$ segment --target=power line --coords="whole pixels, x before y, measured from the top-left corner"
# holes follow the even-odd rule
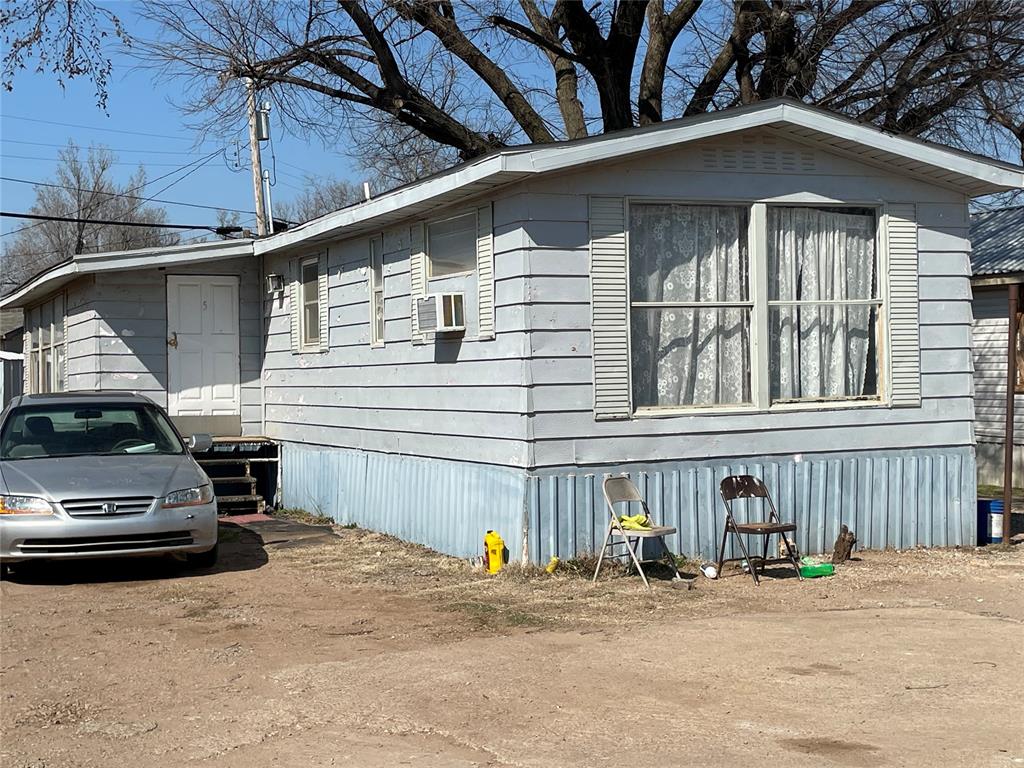
[[[143,188],[148,184],[161,180],[192,166],[197,166],[184,175],[167,186],[155,193],[154,196],[160,194],[186,178],[197,170],[202,167],[214,157],[222,151],[221,149],[211,153],[205,157],[185,164],[152,180],[152,182],[148,181],[128,190],[125,194],[130,194]],[[0,236],[6,236],[14,234],[36,227],[41,226],[41,223],[36,223],[5,233]],[[143,204],[139,203],[127,212],[126,216],[134,212]],[[146,198],[141,202],[147,202],[153,198]]]
[[[61,158],[45,157],[0,153],[0,157],[12,159],[40,161],[53,162],[61,162]],[[177,167],[176,163],[144,163],[140,161],[112,161],[110,165],[134,165],[132,166],[144,165],[148,167]]]
[[[193,225],[137,222],[112,220],[94,219],[36,214],[0,211],[0,217],[6,217],[45,221],[52,221],[117,226],[168,229],[192,230],[201,229],[212,231],[221,234],[226,234],[230,231],[241,231],[241,227],[217,227],[209,225]]]
[[[9,114],[2,114],[0,117],[37,123],[90,130],[101,131],[123,134],[187,141],[193,141],[193,139],[178,135],[172,135],[153,133],[86,125],[61,122]]]
[[[100,194],[108,196],[127,199],[142,200],[166,204],[218,211],[221,210],[242,213],[254,213],[254,211],[241,209],[236,209],[220,206],[214,206],[154,198],[145,198],[138,196],[70,186],[4,176],[0,176],[0,180],[17,183],[54,188],[64,189],[73,191]]]
[[[145,149],[114,148],[102,145],[95,148],[115,152],[158,154],[199,157],[200,153],[192,152],[163,150]],[[37,142],[4,138],[2,143],[9,144],[18,144],[65,149],[67,148],[68,144],[61,144],[41,142]]]

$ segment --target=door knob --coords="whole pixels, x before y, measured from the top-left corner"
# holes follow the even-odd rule
[[[171,337],[167,342],[168,346],[175,348],[179,347],[178,346],[178,340],[176,332],[172,332]]]

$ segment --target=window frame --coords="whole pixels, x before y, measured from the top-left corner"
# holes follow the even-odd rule
[[[381,348],[385,346],[386,328],[386,320],[384,313],[386,305],[383,234],[379,233],[369,239],[368,273],[367,280],[369,300],[369,344],[371,348]],[[381,326],[378,330],[377,322],[378,316],[377,308],[379,303]]]
[[[67,392],[67,336],[66,331],[67,299],[66,292],[61,291],[50,296],[45,300],[28,307],[25,312],[28,345],[24,352],[24,364],[27,368],[27,376],[29,384],[28,394],[42,394]],[[50,306],[50,317],[49,340],[47,344],[42,344],[42,329],[41,320],[43,308]],[[42,388],[43,382],[43,350],[50,352],[50,375],[46,389]],[[58,315],[56,310],[59,299],[62,310]],[[36,313],[33,326],[29,324],[29,319]],[[58,328],[62,339],[55,341]],[[58,357],[58,348],[61,353]]]
[[[424,253],[426,280],[443,280],[451,278],[463,277],[477,273],[477,268],[476,260],[477,248],[476,242],[479,236],[479,214],[476,208],[456,214],[428,220],[424,223]],[[474,262],[472,268],[465,270],[438,275],[434,275],[433,260],[431,256],[430,233],[431,226],[469,216],[472,216],[474,223],[473,233],[474,249]]]
[[[320,319],[323,309],[320,305],[319,282],[321,277],[320,268],[321,255],[313,255],[299,260],[298,286],[297,294],[298,302],[299,349],[303,352],[320,351],[323,347],[323,341],[320,337]],[[317,337],[315,341],[307,340],[307,330],[306,307],[311,303],[307,300],[305,275],[306,270],[311,264],[314,268],[316,273],[314,296],[313,304],[316,308],[317,325],[316,323]]]
[[[703,415],[835,410],[891,407],[890,376],[891,361],[889,339],[889,265],[885,206],[877,200],[849,200],[839,201],[790,196],[754,200],[721,198],[714,200],[633,195],[624,197],[626,276],[627,350],[630,381],[633,375],[633,336],[631,320],[633,310],[630,220],[630,206],[634,204],[663,204],[693,206],[742,206],[748,208],[747,255],[748,261],[751,340],[750,386],[753,403],[680,406],[635,406],[631,385],[629,394],[631,418],[661,418],[685,415]],[[874,238],[878,284],[878,311],[876,327],[878,395],[836,399],[807,399],[772,402],[770,391],[767,211],[769,207],[815,207],[869,209],[874,212],[875,227]],[[748,306],[747,301],[734,306]]]

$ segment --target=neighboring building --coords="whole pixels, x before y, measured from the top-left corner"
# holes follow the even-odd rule
[[[725,474],[748,471],[765,477],[786,517],[796,517],[803,551],[829,550],[841,524],[850,524],[865,547],[969,544],[976,538],[968,207],[971,197],[1024,186],[1023,169],[898,136],[789,101],[770,102],[570,143],[508,148],[265,239],[81,257],[37,278],[4,302],[27,307],[32,386],[135,389],[155,397],[186,427],[265,435],[281,442],[283,501],[464,556],[478,552],[486,529],[499,530],[513,554],[539,561],[598,548],[607,519],[599,481],[608,473],[630,471],[660,519],[680,529],[669,545],[685,553],[711,555],[723,529],[717,484]],[[462,311],[452,300],[425,301],[446,292],[464,296]],[[437,322],[464,327],[462,331],[433,333]]]
[[[19,309],[1,309],[0,314],[0,410],[13,398],[21,394],[23,378],[22,360],[23,312]]]
[[[974,361],[977,455],[979,483],[1003,485],[1006,406],[1008,320],[1009,316],[1008,285],[1017,284],[1024,296],[1024,206],[974,214],[971,218],[972,264],[972,297]],[[1013,444],[1015,485],[1024,484],[1024,390],[1015,395],[1014,439]]]

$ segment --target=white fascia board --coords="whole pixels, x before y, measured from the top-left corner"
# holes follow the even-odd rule
[[[529,148],[510,149],[468,165],[322,217],[292,230],[254,242],[254,253],[258,255],[300,245],[307,241],[343,237],[345,229],[458,191],[463,187],[483,181],[496,186],[523,176],[559,171],[683,144],[772,124],[787,123],[915,160],[926,165],[964,175],[990,187],[985,193],[1024,187],[1024,169],[974,158],[933,145],[885,133],[872,126],[864,125],[795,103],[768,103],[712,113],[684,120],[682,124],[665,123],[618,136],[600,136],[587,140]]]
[[[46,272],[7,296],[0,299],[0,309],[12,307],[19,307],[36,296],[45,288],[51,290],[64,284],[79,273],[79,265],[74,262],[68,262]]]
[[[633,133],[619,137],[597,138],[592,142],[544,147],[509,158],[510,170],[544,173],[671,147],[677,145],[761,126],[781,120],[783,105],[775,105],[732,115],[727,111],[709,114],[702,119],[679,126],[654,126],[648,132]]]
[[[926,143],[883,132],[876,128],[855,123],[828,115],[816,110],[802,109],[798,105],[781,105],[782,121],[912,159],[922,163],[961,174],[998,187],[990,192],[1024,187],[1024,169],[1015,169],[979,160]]]
[[[91,254],[79,254],[70,262],[58,266],[38,276],[29,283],[0,300],[0,308],[21,306],[62,286],[78,275],[192,264],[201,262],[226,259],[253,255],[252,240],[237,241],[224,241],[183,246],[162,247]]]
[[[154,248],[103,254],[93,254],[77,256],[76,260],[82,267],[82,273],[93,273],[179,265],[249,256],[253,256],[253,241],[246,240],[238,242],[221,241],[223,242],[198,244],[192,247]]]
[[[710,114],[704,119],[676,127],[657,127],[646,133],[634,134],[576,145],[544,147],[510,159],[510,169],[538,172],[550,172],[683,144],[781,122],[798,126],[912,159],[934,167],[958,173],[998,187],[991,192],[1024,187],[1024,171],[972,158],[932,145],[885,133],[874,127],[853,123],[848,120],[831,116],[819,110],[804,108],[795,104],[776,104],[769,107],[741,111],[737,114],[726,111]]]
[[[392,213],[403,208],[424,202],[474,183],[500,177],[508,157],[500,154],[488,157],[451,173],[445,174],[404,187],[370,200],[321,217],[294,229],[254,242],[254,251],[256,255],[293,247],[310,240],[322,239],[353,225]]]

